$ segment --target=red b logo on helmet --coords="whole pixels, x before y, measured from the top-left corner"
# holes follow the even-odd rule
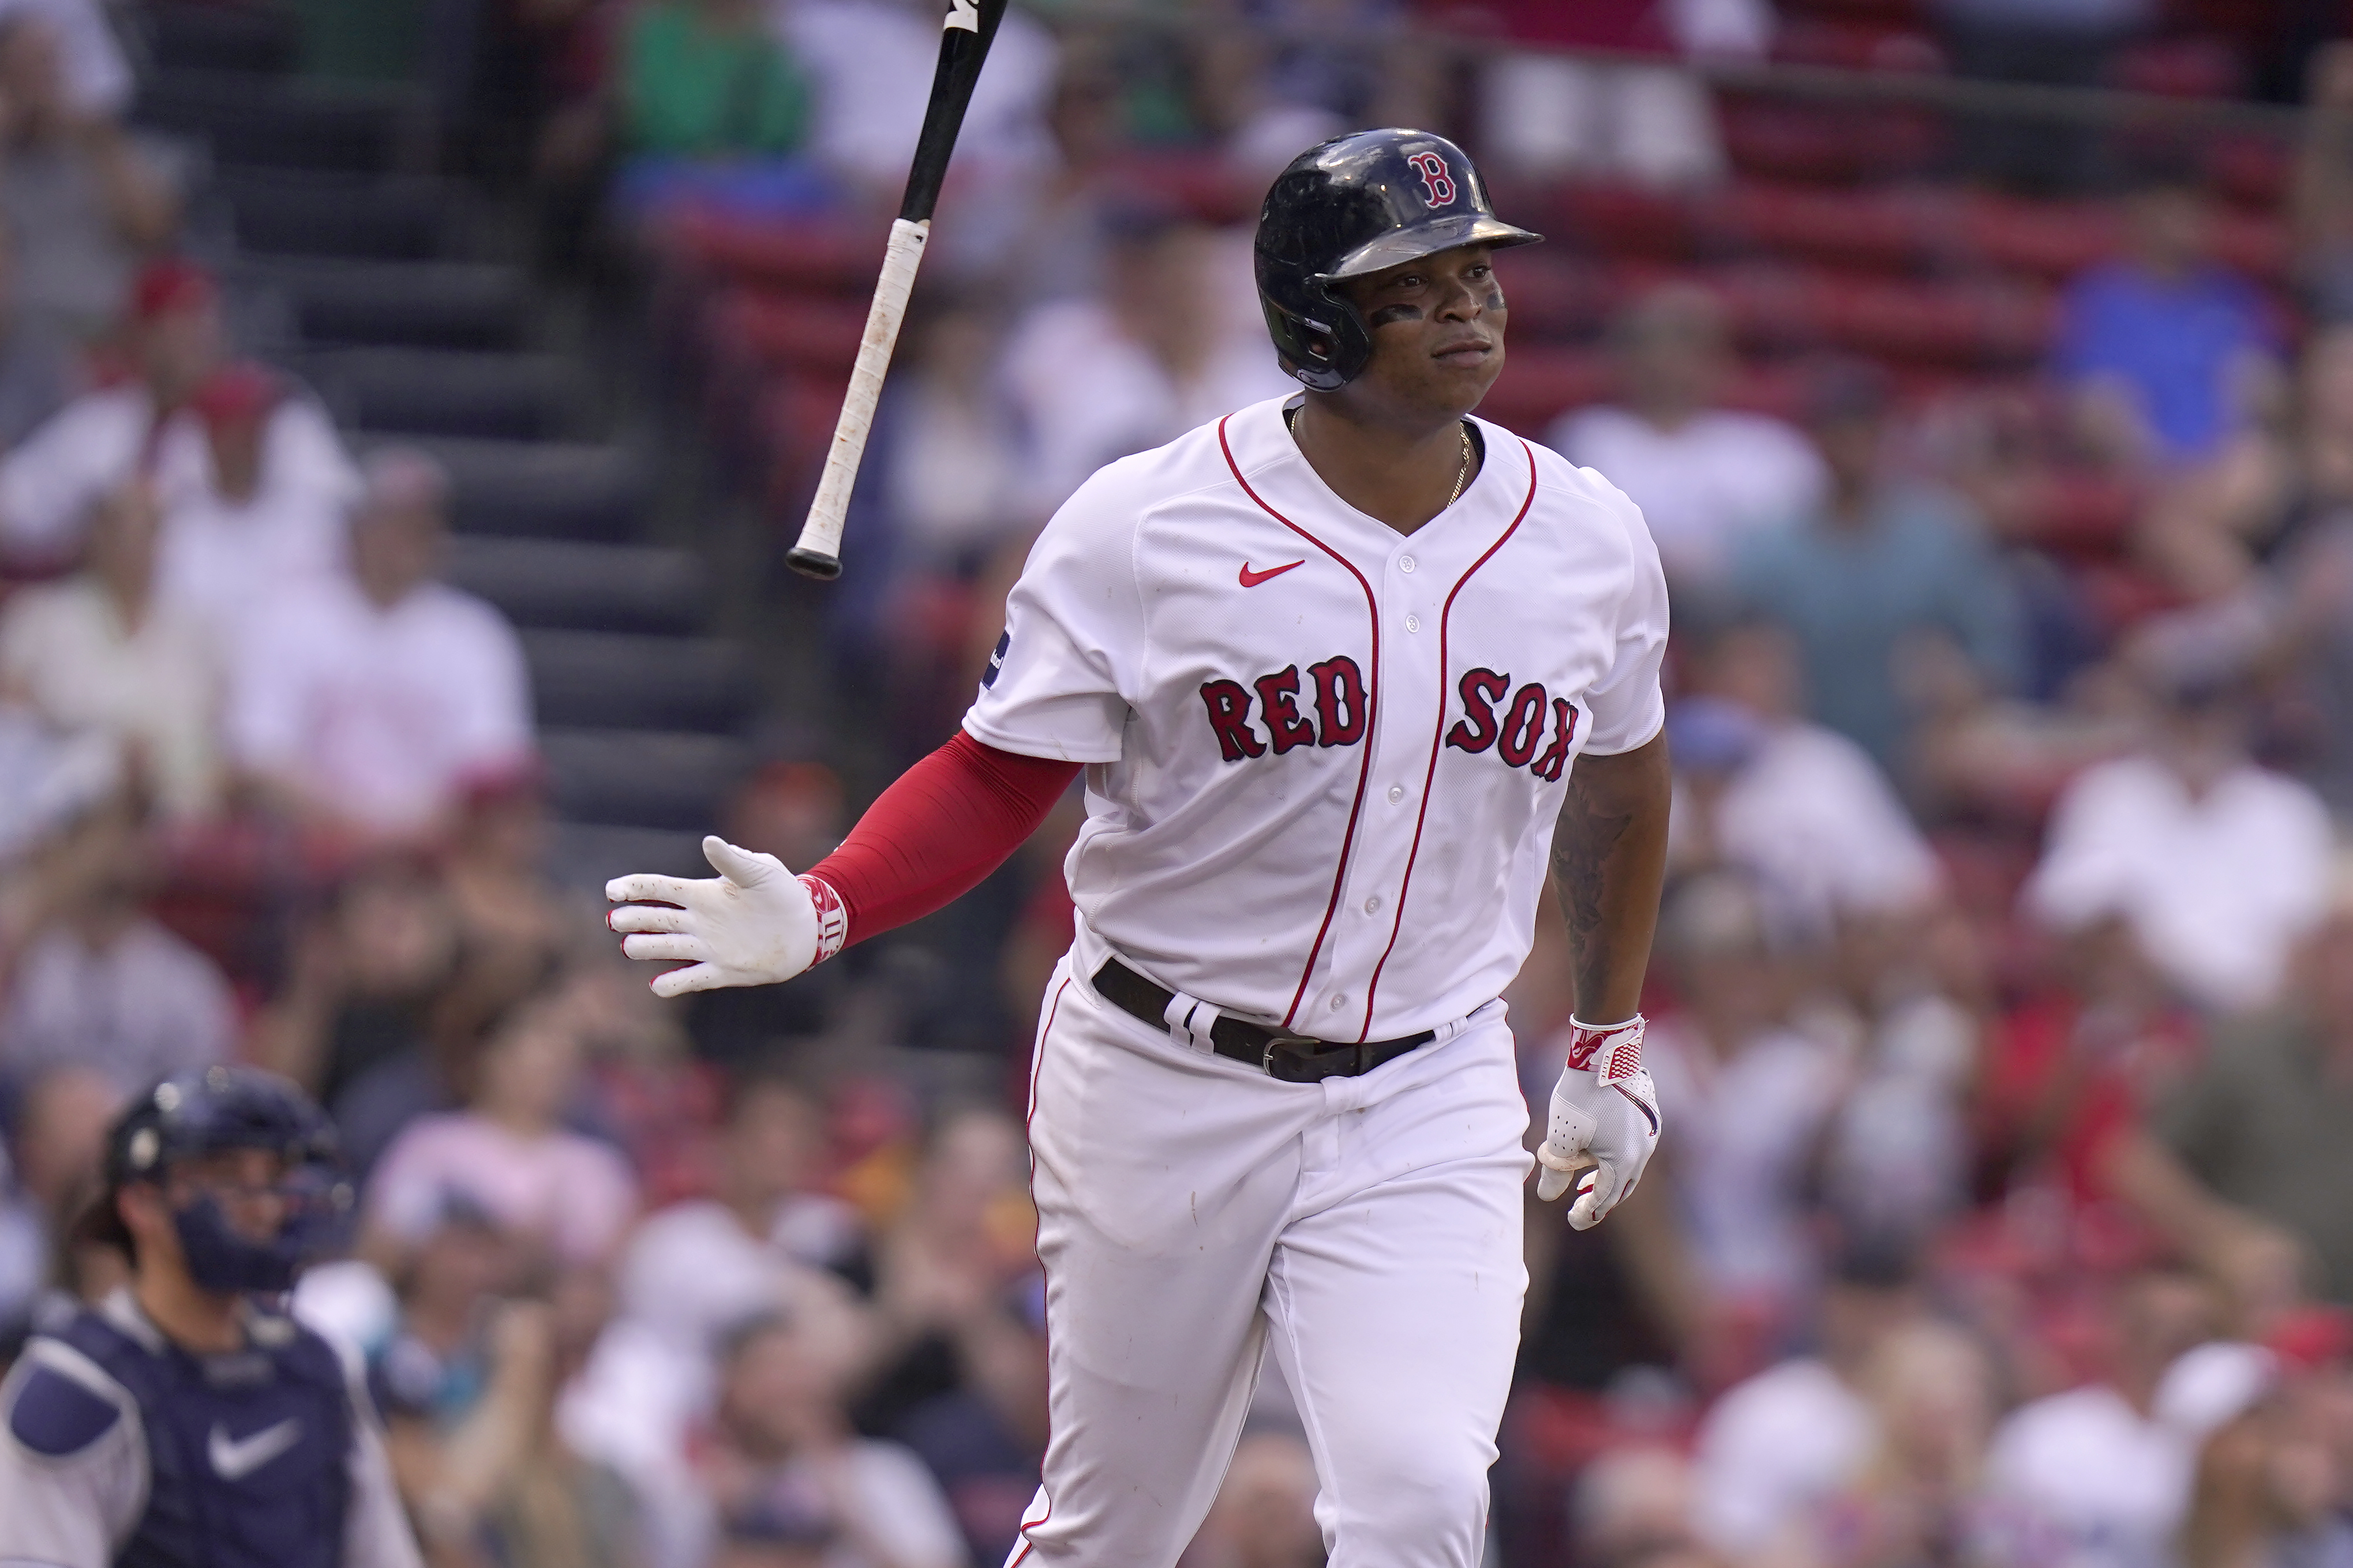
[[[1410,155],[1406,162],[1419,175],[1424,187],[1427,202],[1432,207],[1445,206],[1454,203],[1458,193],[1445,160],[1437,153],[1425,151]]]

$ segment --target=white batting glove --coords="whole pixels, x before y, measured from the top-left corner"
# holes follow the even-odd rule
[[[1656,1146],[1661,1129],[1658,1097],[1652,1080],[1639,1059],[1646,1022],[1639,1014],[1624,1023],[1597,1028],[1571,1019],[1572,1036],[1567,1064],[1552,1095],[1546,1137],[1537,1150],[1539,1200],[1550,1202],[1575,1184],[1577,1194],[1567,1218],[1579,1231],[1594,1226],[1633,1190]]]
[[[703,840],[704,854],[720,877],[704,880],[642,874],[616,878],[606,886],[608,900],[623,906],[608,913],[607,927],[625,935],[622,951],[631,959],[685,964],[654,977],[650,988],[664,998],[708,989],[772,984],[788,980],[839,951],[846,935],[846,915],[839,896],[820,879],[792,875],[774,856],[746,850],[712,835]]]

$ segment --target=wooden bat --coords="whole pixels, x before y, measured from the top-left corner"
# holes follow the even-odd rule
[[[1008,0],[948,0],[939,59],[899,215],[892,226],[883,263],[826,463],[806,521],[786,561],[797,573],[828,581],[841,572],[839,552],[847,510],[896,338],[899,334],[944,174],[984,61],[1004,16]]]

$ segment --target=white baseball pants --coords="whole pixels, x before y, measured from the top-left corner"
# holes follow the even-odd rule
[[[1508,1391],[1526,1280],[1522,1245],[1525,1111],[1502,1005],[1491,1004],[1426,1046],[1363,1077],[1291,1085],[1147,1026],[1100,998],[1066,956],[1046,992],[1033,1070],[1030,1126],[1040,1257],[1046,1272],[1051,1432],[1042,1479],[1007,1568],[1169,1568],[1212,1504],[1238,1440],[1263,1351],[1270,1348],[1296,1398],[1321,1483],[1316,1510],[1333,1568],[1475,1568],[1481,1558],[1496,1431]]]

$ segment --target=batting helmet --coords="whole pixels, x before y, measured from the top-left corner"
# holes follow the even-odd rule
[[[105,1188],[97,1233],[128,1245],[114,1202],[115,1194],[132,1182],[162,1183],[177,1163],[230,1150],[259,1148],[280,1155],[284,1167],[276,1188],[286,1215],[275,1237],[258,1240],[237,1230],[212,1195],[200,1195],[174,1211],[174,1219],[192,1278],[206,1289],[220,1292],[287,1290],[303,1265],[337,1249],[347,1236],[355,1197],[332,1121],[290,1081],[249,1068],[216,1066],[164,1077],[130,1104],[110,1130],[105,1151]]]
[[[1254,247],[1256,281],[1269,330],[1292,374],[1315,391],[1334,391],[1359,374],[1372,353],[1367,322],[1329,285],[1461,245],[1480,243],[1500,247],[1536,242],[1543,237],[1500,221],[1473,164],[1456,144],[1431,132],[1387,128],[1332,139],[1300,154],[1276,179],[1263,204]]]

